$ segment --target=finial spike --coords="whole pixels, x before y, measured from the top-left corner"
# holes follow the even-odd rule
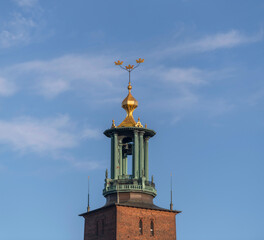
[[[91,211],[90,210],[90,179],[89,181],[90,177],[89,175],[88,178],[88,201],[87,212]]]
[[[171,197],[170,208],[171,212],[173,210],[173,206],[172,195],[172,172],[171,175],[171,185],[170,183],[171,187]]]
[[[106,180],[108,177],[108,169],[106,167],[105,176]]]

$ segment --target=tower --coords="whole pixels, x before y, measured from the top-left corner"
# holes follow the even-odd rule
[[[138,104],[137,100],[131,95],[132,87],[130,79],[130,75],[132,71],[145,61],[143,59],[138,59],[135,68],[134,65],[122,66],[123,62],[118,61],[114,63],[129,72],[128,96],[122,101],[122,106],[125,110],[127,114],[125,119],[116,127],[114,120],[110,129],[105,130],[104,135],[111,140],[111,156],[110,173],[106,170],[103,195],[106,199],[106,203],[103,207],[81,214],[85,220],[84,240],[93,240],[97,239],[104,240],[122,240],[129,239],[134,240],[141,239],[176,240],[176,226],[175,217],[180,211],[172,210],[172,202],[170,210],[159,207],[154,204],[153,200],[157,194],[152,176],[150,182],[149,173],[149,140],[157,133],[153,130],[146,127],[141,124],[140,119],[136,122],[133,116],[133,111],[137,108]]]

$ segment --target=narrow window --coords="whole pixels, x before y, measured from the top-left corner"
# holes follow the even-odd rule
[[[150,229],[151,236],[154,236],[154,222],[152,221],[151,220]]]
[[[140,235],[143,235],[143,224],[141,219],[140,218],[139,225],[139,231]]]
[[[102,221],[102,234],[104,234],[104,218]]]

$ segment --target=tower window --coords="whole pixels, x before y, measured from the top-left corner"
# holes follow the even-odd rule
[[[141,219],[140,218],[139,225],[139,231],[140,235],[143,235],[143,223]]]
[[[154,236],[154,224],[153,220],[151,220],[150,227],[150,232],[151,236]]]

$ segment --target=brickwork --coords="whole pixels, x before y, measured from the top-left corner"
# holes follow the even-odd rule
[[[144,209],[131,207],[117,206],[117,235],[116,240],[124,240],[128,239],[135,240],[176,240],[176,230],[175,217],[176,213],[172,212],[152,210],[150,209]],[[140,220],[142,220],[142,236],[139,227]],[[151,227],[151,221],[153,221],[153,227],[154,227],[153,231],[154,236],[152,236]]]
[[[133,240],[176,240],[176,230],[175,217],[176,213],[174,212],[140,208],[133,207],[119,206],[113,206],[99,209],[95,211],[92,211],[84,215],[85,221],[85,231],[84,240],[124,240],[128,239]],[[142,229],[140,229],[140,219],[142,222]],[[151,222],[153,222],[153,226],[151,229]]]
[[[115,240],[116,238],[116,210],[115,206],[111,206],[113,207],[99,209],[95,211],[90,212],[86,215],[84,216],[85,220],[84,240]]]

